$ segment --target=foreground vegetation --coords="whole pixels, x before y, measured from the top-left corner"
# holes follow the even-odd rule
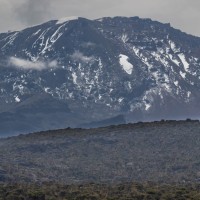
[[[183,186],[169,185],[154,185],[149,183],[141,184],[130,183],[114,185],[100,185],[96,184],[76,185],[57,185],[49,183],[41,186],[37,185],[24,185],[20,184],[8,185],[0,185],[0,200],[174,200],[172,199],[180,200],[184,200],[188,199],[195,200],[200,200],[200,185],[187,185]]]
[[[9,182],[40,183],[49,182],[66,184],[99,183],[145,182],[151,181],[161,184],[170,183],[184,184],[199,183],[200,179],[200,122],[188,120],[186,121],[167,121],[121,125],[94,129],[66,129],[53,131],[49,131],[32,134],[18,136],[0,140],[0,182],[5,183]]]
[[[130,124],[93,129],[67,129],[43,132],[2,139],[0,139],[0,200],[174,200],[184,200],[188,199],[195,200],[200,200],[200,122],[191,120],[181,121],[163,121],[159,122]]]

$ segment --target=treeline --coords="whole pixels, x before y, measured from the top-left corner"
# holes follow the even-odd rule
[[[186,185],[182,186],[172,185],[156,185],[149,183],[139,184],[133,183],[129,183],[114,185],[95,184],[75,185],[61,185],[50,183],[42,185],[32,185],[14,184],[0,185],[0,200],[174,200],[189,200],[187,199],[196,200],[200,200],[200,185]]]

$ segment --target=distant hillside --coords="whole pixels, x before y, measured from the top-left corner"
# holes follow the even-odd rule
[[[200,180],[200,122],[188,120],[186,121],[168,121],[111,126],[103,128],[89,129],[63,129],[18,136],[0,140],[0,182],[14,181],[27,182],[46,182],[53,181],[61,183],[105,182],[144,181],[163,182],[177,182],[181,183],[196,182]]]
[[[113,125],[125,124],[126,122],[126,121],[123,115],[118,115],[118,116],[107,119],[100,121],[95,121],[90,123],[82,124],[81,123],[80,127],[85,128],[91,128],[102,127],[106,126]]]

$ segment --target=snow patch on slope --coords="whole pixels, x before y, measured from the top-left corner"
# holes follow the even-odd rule
[[[127,34],[123,34],[121,37],[121,40],[124,42],[122,43],[126,43],[128,40],[129,39]]]
[[[19,97],[17,95],[15,98],[15,102],[19,103],[21,101]]]
[[[186,72],[190,71],[189,70],[189,64],[186,60],[185,55],[182,53],[177,55],[179,56],[179,57],[183,65]]]
[[[169,43],[170,47],[174,53],[180,52],[180,48],[177,48],[175,43],[173,41],[169,40]]]
[[[146,103],[145,106],[145,110],[147,111],[151,108],[151,104]]]
[[[121,54],[119,55],[120,61],[119,59],[120,63],[120,64],[124,70],[124,72],[125,70],[127,74],[131,75],[133,70],[133,65],[132,64],[128,62],[129,57],[125,55]]]
[[[72,73],[73,83],[76,84],[77,84],[77,76],[75,72]]]
[[[177,88],[179,86],[179,82],[177,81],[175,81],[174,84]]]
[[[180,75],[183,76],[181,77],[185,79],[186,77],[186,73],[185,73],[181,71],[180,70]]]
[[[15,32],[15,33],[9,36],[4,39],[5,41],[8,37],[9,38],[8,41],[9,42],[5,42],[7,43],[1,48],[2,50],[6,47],[13,44],[14,41],[17,37],[19,33],[20,32]]]
[[[180,62],[174,58],[175,57],[171,54],[167,55],[169,56],[170,60],[178,66],[179,66]]]

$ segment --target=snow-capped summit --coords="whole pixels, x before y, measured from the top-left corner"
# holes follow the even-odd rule
[[[56,24],[62,24],[68,21],[76,20],[80,17],[76,16],[71,16],[69,17],[65,17],[61,18],[58,20],[57,20]]]

